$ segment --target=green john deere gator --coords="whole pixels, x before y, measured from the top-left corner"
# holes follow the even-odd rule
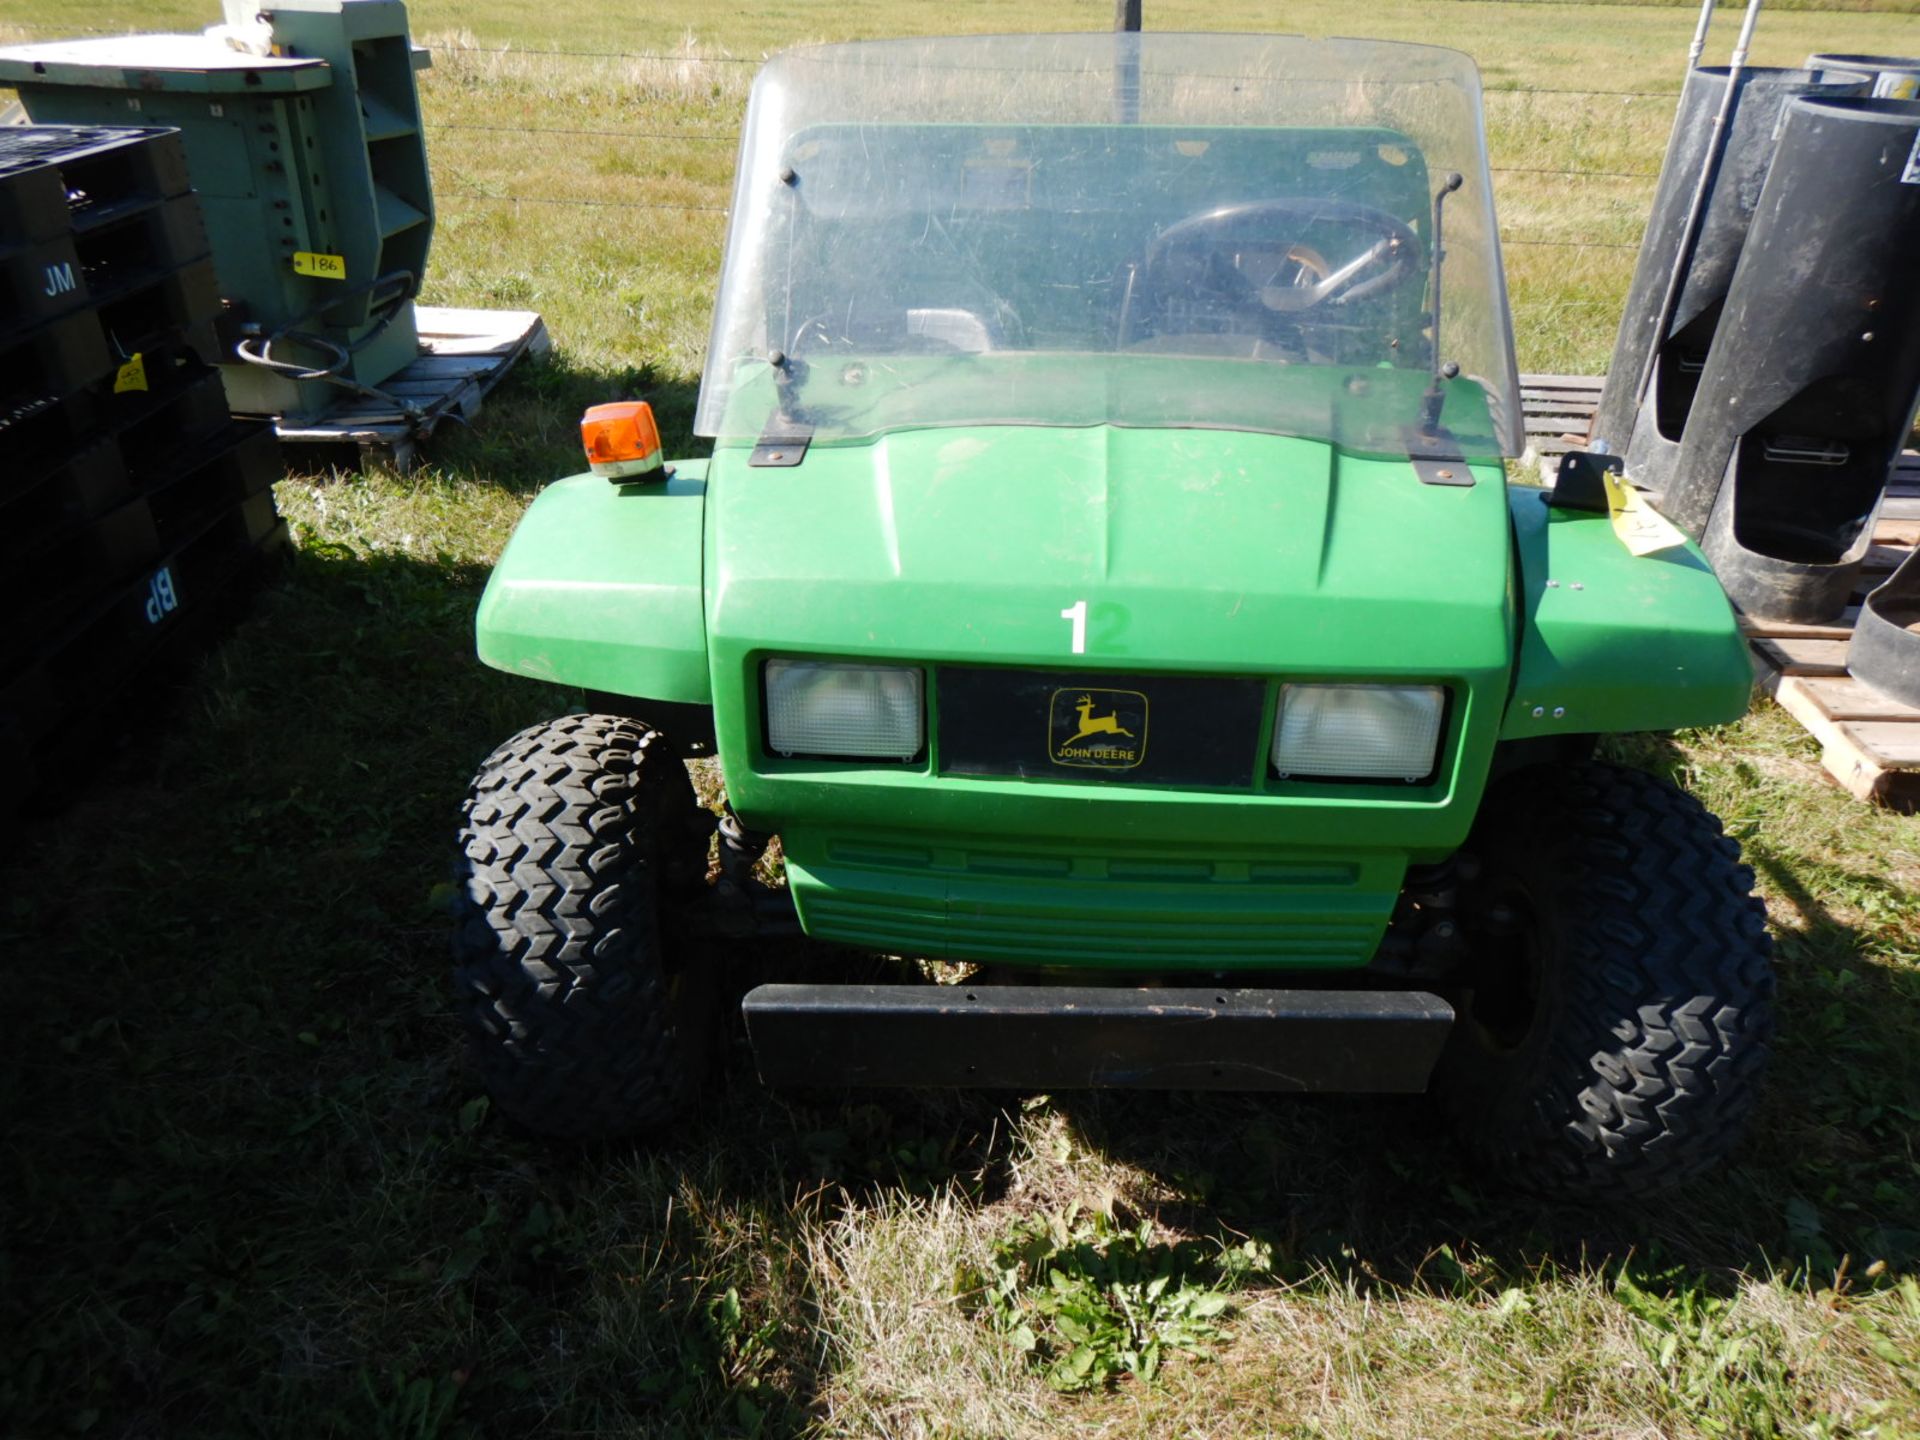
[[[1582,1197],[1635,1194],[1693,1173],[1725,1152],[1752,1103],[1772,1027],[1769,941],[1736,847],[1698,802],[1646,774],[1595,760],[1597,736],[1730,721],[1746,706],[1750,671],[1728,602],[1696,550],[1644,513],[1599,456],[1574,456],[1551,491],[1506,483],[1522,420],[1475,66],[1430,46],[1249,36],[1148,34],[925,39],[807,47],[772,60],[753,88],[696,427],[712,457],[664,465],[642,407],[601,407],[583,426],[592,470],[551,485],[529,509],[491,578],[477,621],[486,664],[586,691],[590,709],[523,731],[484,762],[465,812],[456,976],[481,1067],[500,1106],[534,1128],[580,1138],[657,1130],[693,1104],[727,993],[713,940],[790,935],[972,966],[962,984],[760,984],[741,1001],[761,1077],[774,1084],[1435,1091],[1476,1154],[1522,1185]],[[697,805],[683,758],[717,753],[729,804],[720,820]],[[753,867],[777,833],[787,886],[761,886]]]

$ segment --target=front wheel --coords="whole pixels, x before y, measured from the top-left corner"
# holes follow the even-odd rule
[[[717,1010],[716,989],[705,967],[670,954],[664,915],[675,899],[703,881],[712,817],[696,803],[686,768],[659,733],[642,723],[604,715],[571,715],[525,730],[498,748],[479,769],[462,815],[453,954],[458,1001],[480,1069],[495,1103],[512,1118],[538,1132],[573,1139],[609,1138],[656,1129],[683,1113],[699,1089]]]
[[[1693,1176],[1726,1155],[1753,1106],[1773,1029],[1773,980],[1764,911],[1735,843],[1697,800],[1645,773],[1601,763],[1517,775],[1488,800],[1471,847],[1483,864],[1463,912],[1475,960],[1434,1085],[1463,1139],[1505,1179],[1531,1190],[1598,1202],[1642,1195]]]

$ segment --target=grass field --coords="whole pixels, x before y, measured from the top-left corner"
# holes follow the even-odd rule
[[[1475,1182],[1419,1100],[1294,1102],[1182,1096],[769,1096],[737,1046],[708,1109],[663,1146],[560,1153],[502,1125],[465,1069],[448,996],[443,909],[454,815],[473,765],[502,737],[574,698],[483,671],[472,658],[471,613],[488,566],[537,487],[577,466],[575,417],[596,399],[650,397],[685,450],[749,60],[802,38],[1103,26],[1107,3],[656,4],[645,9],[421,0],[413,24],[437,52],[423,89],[442,210],[428,300],[541,309],[558,343],[414,476],[307,474],[278,487],[299,539],[298,560],[162,723],[70,782],[82,798],[60,819],[14,828],[0,865],[0,1435],[13,1436],[1325,1436],[1920,1437],[1920,821],[1860,807],[1823,780],[1812,744],[1769,704],[1727,729],[1622,743],[1624,757],[1678,777],[1724,817],[1759,873],[1778,943],[1783,1026],[1769,1099],[1736,1162],[1711,1180],[1626,1215],[1554,1210]],[[1488,105],[1524,369],[1594,371],[1604,363],[1632,259],[1632,243],[1659,159],[1672,101],[1622,93],[1672,90],[1691,26],[1691,7],[1471,3],[1148,3],[1148,24],[1424,38],[1473,52],[1494,87]],[[1847,15],[1784,9],[1763,19],[1757,61],[1792,64],[1812,49],[1914,51],[1920,22],[1912,4]],[[88,26],[197,27],[216,18],[199,0],[107,1]],[[12,0],[0,37],[53,38],[74,18],[57,0]]]

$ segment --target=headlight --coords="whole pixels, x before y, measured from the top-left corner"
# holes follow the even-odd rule
[[[1287,684],[1283,687],[1270,757],[1278,775],[1418,781],[1432,772],[1443,719],[1445,691],[1437,686],[1339,685]]]
[[[773,659],[764,668],[769,748],[778,754],[906,761],[921,752],[924,732],[923,672],[917,668]]]

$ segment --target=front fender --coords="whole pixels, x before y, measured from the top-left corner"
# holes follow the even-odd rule
[[[626,696],[699,705],[711,704],[702,589],[706,460],[676,462],[672,478],[659,484],[619,486],[592,474],[577,475],[548,486],[528,508],[492,573],[476,617],[477,649],[482,662],[509,673]]]
[[[1661,731],[1733,721],[1748,708],[1752,682],[1751,662],[1730,604],[1703,556],[1691,543],[1636,557],[1618,537],[1608,515],[1548,506],[1544,490],[1515,486],[1508,491],[1519,561],[1520,650],[1516,684],[1499,734],[1503,740],[1553,735]]]

